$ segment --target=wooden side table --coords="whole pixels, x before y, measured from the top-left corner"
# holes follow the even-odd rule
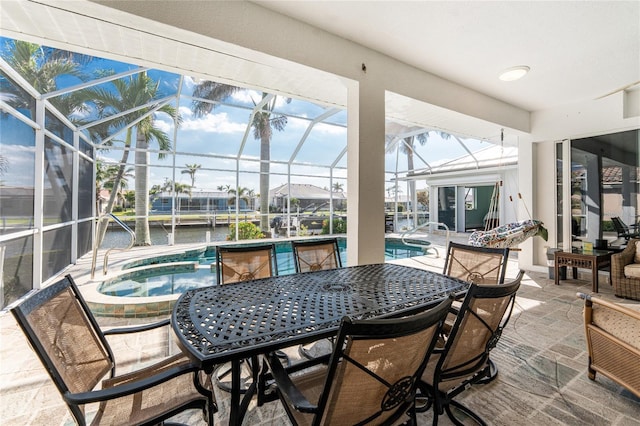
[[[580,250],[572,252],[558,251],[554,253],[555,284],[559,286],[560,274],[560,268],[572,267],[573,271],[573,279],[577,279],[577,268],[590,269],[592,274],[592,291],[598,293],[598,270],[603,268],[610,267],[611,256],[615,251],[603,250],[596,250],[586,251]]]

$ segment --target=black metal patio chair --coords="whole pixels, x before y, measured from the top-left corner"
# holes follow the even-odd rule
[[[448,247],[443,274],[464,280],[471,283],[496,285],[504,282],[507,263],[509,252],[509,248],[497,248],[472,246],[454,242],[450,242]]]
[[[313,240],[295,240],[291,242],[295,268],[297,273],[339,268],[342,267],[338,243],[336,237],[331,239]],[[324,339],[320,341],[298,346],[298,351],[300,355],[308,359],[313,359],[320,355],[331,352],[332,339]]]
[[[452,299],[449,298],[430,310],[404,318],[356,321],[345,317],[342,322],[329,363],[316,365],[310,369],[298,370],[296,364],[287,370],[275,353],[269,353],[265,357],[276,385],[276,391],[292,423],[298,425],[338,424],[344,425],[369,424],[376,425],[410,421],[417,425],[414,407],[416,386],[423,372],[429,356],[435,345],[442,322],[449,309]]]
[[[211,384],[211,379],[183,354],[175,355],[142,369],[116,376],[116,360],[105,336],[146,331],[169,324],[169,320],[143,326],[102,331],[86,304],[71,276],[67,276],[55,283],[40,290],[11,310],[15,318],[61,394],[74,419],[78,424],[107,425],[150,425],[157,424],[187,409],[194,408],[201,409],[208,424],[213,425],[213,414],[218,410]],[[86,404],[100,403],[94,417],[86,416]]]
[[[435,348],[422,377],[418,399],[420,401],[426,398],[427,403],[419,408],[422,412],[433,406],[433,424],[437,425],[439,416],[446,412],[449,418],[456,424],[462,424],[454,413],[455,409],[482,425],[486,424],[481,417],[455,400],[458,395],[490,374],[489,353],[497,344],[504,328],[510,317],[514,306],[516,294],[525,271],[520,271],[516,279],[501,285],[482,285],[472,284],[467,292],[452,329],[446,337],[444,346]]]
[[[443,273],[446,275],[461,279],[479,285],[495,285],[504,283],[509,252],[509,248],[498,248],[473,246],[452,242],[448,246]],[[452,314],[448,318],[445,325],[445,333],[451,328],[460,307],[460,302],[455,301],[452,306]],[[491,373],[482,383],[486,383],[494,379],[498,373],[497,366],[490,359]]]
[[[218,280],[218,284],[222,285],[262,278],[267,278],[278,274],[275,250],[274,244],[261,244],[263,245],[245,246],[221,246],[216,248],[216,268]]]
[[[336,238],[330,238],[332,239],[291,241],[295,268],[296,272],[304,272],[331,269],[342,267],[342,263],[340,257],[338,243]]]
[[[221,246],[216,249],[216,268],[218,279],[218,285],[226,285],[238,282],[271,277],[278,274],[275,247],[274,243],[248,246]],[[256,379],[258,362],[258,357],[254,356],[250,359],[242,360],[241,367],[241,392],[245,393],[249,386],[248,382]],[[213,374],[213,378],[217,386],[224,391],[231,392],[232,387],[231,380],[231,367],[228,362],[217,367]],[[284,352],[278,352],[281,357],[288,359]]]

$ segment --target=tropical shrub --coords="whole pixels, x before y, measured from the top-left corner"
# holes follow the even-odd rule
[[[309,230],[308,232],[308,227],[302,224],[300,224],[297,233],[298,236],[306,236],[310,235]]]
[[[346,220],[342,219],[334,219],[333,224],[333,230],[335,234],[343,234],[347,232],[347,225]],[[329,234],[330,230],[329,219],[325,219],[322,224],[322,234]]]
[[[265,237],[258,226],[250,222],[240,222],[238,235],[239,240],[260,239]],[[236,228],[236,223],[231,223],[229,227],[229,234],[226,240],[231,241],[235,240]]]
[[[609,220],[604,220],[602,223],[602,231],[605,232],[615,232],[615,228],[613,224],[613,221]]]

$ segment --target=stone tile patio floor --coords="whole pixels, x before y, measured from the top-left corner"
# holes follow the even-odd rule
[[[576,292],[590,293],[590,280],[569,280],[556,287],[546,272],[528,271],[517,296],[517,309],[492,356],[499,369],[497,380],[485,385],[476,385],[461,395],[459,400],[476,411],[490,425],[640,425],[640,399],[605,377],[598,375],[595,381],[589,381],[586,370],[587,356],[582,317],[582,301],[576,297]],[[0,425],[69,425],[73,422],[60,395],[19,329],[10,313],[4,311],[0,316]],[[163,332],[145,333],[145,337],[113,336],[109,338],[115,353],[120,373],[168,355],[165,349],[172,334],[166,328]],[[277,401],[258,407],[252,402],[244,423],[248,425],[281,425],[289,423],[280,405]],[[437,271],[442,271],[443,258],[424,256],[397,262]],[[227,424],[229,394],[216,391],[220,411],[215,416],[216,424]],[[601,273],[600,297],[620,303],[640,304],[614,297],[606,272]],[[81,283],[88,281],[90,259],[82,259],[68,271]],[[191,410],[172,419],[191,425],[205,425],[199,412]],[[517,262],[514,255],[509,263],[507,276],[514,277],[517,272]],[[102,327],[122,325],[122,321],[98,318]],[[419,424],[431,424],[432,413],[419,414]],[[141,256],[151,249],[145,248],[134,254]],[[444,415],[439,424],[451,424]],[[114,255],[113,267],[117,268],[118,261]],[[124,258],[131,259],[131,251]]]

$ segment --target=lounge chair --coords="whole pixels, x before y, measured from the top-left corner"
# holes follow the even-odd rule
[[[637,230],[631,231],[629,226],[624,223],[619,217],[612,217],[611,219],[613,223],[615,229],[617,233],[617,238],[623,238],[627,241],[632,238],[636,238],[640,236],[640,233],[637,228],[637,224],[632,225],[633,228]]]

